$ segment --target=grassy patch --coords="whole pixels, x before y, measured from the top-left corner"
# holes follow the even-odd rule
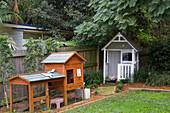
[[[68,110],[64,113],[95,113],[108,113],[112,112],[119,113],[119,112],[124,113],[157,113],[161,112],[162,113],[166,113],[170,112],[170,92],[162,92],[158,93],[154,92],[134,91],[132,92],[124,93],[119,95],[113,96],[115,97],[110,97],[101,101],[99,101],[92,103],[88,105],[77,108],[75,108],[71,110]]]
[[[116,93],[114,91],[116,88],[116,86],[104,87],[105,86],[101,87],[98,88],[99,92],[100,93],[102,94],[100,95],[108,95]]]

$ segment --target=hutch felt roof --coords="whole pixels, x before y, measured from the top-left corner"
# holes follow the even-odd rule
[[[74,51],[75,52],[63,52],[53,53],[46,58],[46,59],[41,62],[42,63],[66,63],[72,56],[77,55],[81,60],[86,61],[85,59],[81,57],[78,53]]]
[[[52,74],[51,72],[51,76],[53,77],[45,76],[41,73],[33,74],[19,75],[17,75],[8,79],[8,81],[9,81],[16,78],[20,78],[28,82],[33,82],[47,80],[59,78],[62,78],[66,76],[64,75],[63,75],[57,72],[53,72]]]
[[[126,36],[125,35],[125,34],[119,32],[115,37],[102,48],[102,50],[106,49],[113,41],[114,43],[114,40],[118,37],[123,37],[128,44],[137,51],[142,51],[142,49],[131,39]],[[121,41],[116,41],[119,42],[123,42]]]

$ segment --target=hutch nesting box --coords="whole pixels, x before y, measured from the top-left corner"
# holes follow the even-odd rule
[[[44,60],[40,63],[44,63],[45,65],[45,72],[47,72],[51,70],[51,69],[55,69],[55,71],[61,74],[66,75],[65,80],[65,84],[63,87],[62,83],[56,82],[50,83],[49,88],[54,89],[60,90],[61,89],[65,89],[64,93],[70,90],[73,90],[78,88],[82,88],[83,90],[83,99],[84,97],[84,84],[83,67],[83,61],[87,61],[85,59],[80,56],[77,52],[56,52],[58,53],[53,53],[50,55]],[[67,97],[67,93],[65,93],[65,100]],[[67,101],[66,99],[65,102]],[[63,88],[64,87],[66,88]]]

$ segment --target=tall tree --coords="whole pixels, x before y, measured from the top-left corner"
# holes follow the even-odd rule
[[[92,21],[85,21],[76,28],[75,33],[77,33],[77,40],[82,41],[95,41],[100,43],[104,42],[102,41],[107,39],[114,34],[114,31],[122,31],[129,35],[131,37],[136,37],[142,28],[144,32],[150,34],[148,31],[152,31],[156,24],[158,29],[155,33],[155,30],[152,35],[159,36],[160,34],[159,29],[160,31],[161,23],[167,21],[168,21],[169,17],[170,1],[168,0],[116,0],[91,0],[89,7],[90,7],[95,10],[95,14]]]
[[[17,14],[19,14],[18,3],[17,5],[17,0],[13,0],[13,11]],[[14,16],[13,21],[14,23],[18,23],[19,21],[18,17],[16,16]]]

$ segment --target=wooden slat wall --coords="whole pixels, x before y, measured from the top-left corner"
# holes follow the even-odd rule
[[[99,60],[98,62],[99,56],[99,49],[95,46],[88,47],[84,46],[78,46],[74,47],[60,47],[59,52],[73,51],[77,51],[81,56],[87,60],[88,61],[83,63],[84,69],[84,74],[88,73],[86,72],[94,71],[99,69]],[[23,65],[24,59],[25,54],[26,56],[26,51],[24,50],[20,51],[13,51],[13,58],[12,56],[11,61],[16,69],[16,71],[12,76],[17,74],[28,73],[25,69],[25,66]],[[19,98],[24,99],[22,98],[27,97],[28,92],[27,91],[27,86],[19,85],[15,85],[13,88],[13,99],[15,100],[19,100]],[[1,100],[4,98],[3,89],[2,85],[0,83],[0,103],[1,105]],[[39,71],[44,71],[44,66],[39,61],[39,65],[42,65],[43,68],[39,69]],[[9,86],[8,88],[8,95],[9,93]],[[41,90],[41,89],[42,88],[38,89]],[[47,56],[46,54],[46,56],[45,59]]]

